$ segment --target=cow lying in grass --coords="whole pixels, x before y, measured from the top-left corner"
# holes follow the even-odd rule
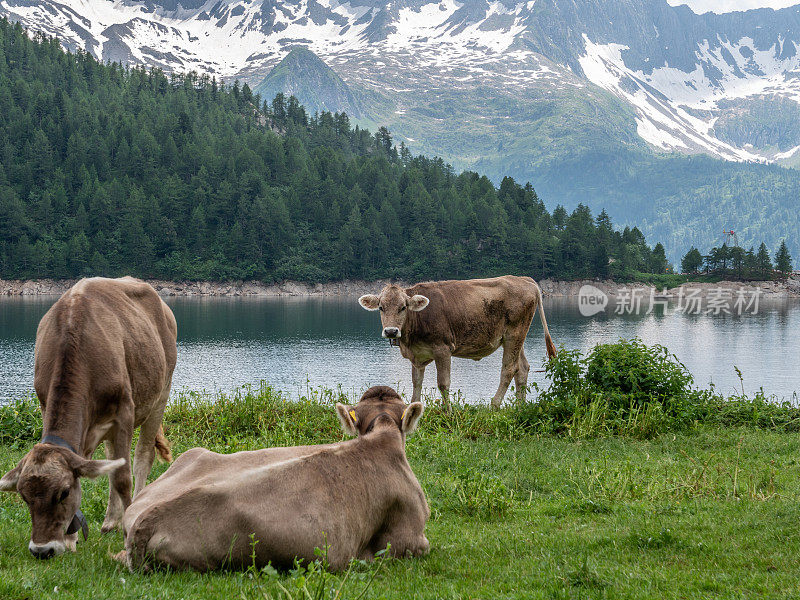
[[[389,545],[392,556],[425,555],[430,547],[423,530],[430,512],[423,491],[405,457],[405,436],[413,431],[424,409],[421,403],[406,405],[392,388],[381,386],[370,388],[355,406],[335,405],[344,430],[358,439],[325,445],[275,448],[221,455],[199,447],[188,451],[136,498],[124,515],[125,549],[116,556],[131,568],[158,564],[178,569],[207,570],[267,565],[290,567],[296,558],[313,562],[316,548],[328,547],[327,559],[332,569],[344,569],[352,559],[368,559]]]

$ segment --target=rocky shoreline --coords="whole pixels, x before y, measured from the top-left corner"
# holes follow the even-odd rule
[[[674,299],[691,295],[704,298],[710,295],[717,295],[721,293],[734,296],[741,294],[749,297],[757,293],[761,299],[800,298],[800,277],[794,276],[786,280],[753,282],[723,281],[714,283],[700,282],[688,282],[673,288],[663,289],[642,283],[623,283],[607,280],[558,281],[546,279],[538,282],[545,296],[556,297],[571,297],[578,296],[582,287],[588,285],[593,286],[611,298],[634,294],[649,296],[652,290],[657,297]]]
[[[314,284],[310,283],[289,281],[278,284],[268,284],[260,282],[207,282],[151,280],[145,280],[156,289],[161,296],[168,297],[176,296],[189,297],[256,297],[309,296],[356,296],[381,289],[390,280],[366,281],[352,280]],[[0,280],[0,296],[20,296],[61,295],[70,287],[76,283],[76,279],[62,280],[42,279],[40,280]]]
[[[180,296],[191,297],[235,297],[340,296],[344,297],[379,291],[390,280],[385,279],[374,281],[351,280],[325,283],[287,282],[276,284],[268,284],[257,282],[203,282],[147,280],[164,297]],[[759,290],[762,298],[800,298],[800,277],[792,277],[784,281],[754,282],[740,282],[724,281],[716,283],[689,282],[666,291],[658,290],[659,295],[678,297],[681,288],[689,288],[703,296],[714,293],[721,289],[734,294],[740,293],[751,294]],[[545,297],[577,297],[583,285],[591,285],[612,298],[629,293],[634,289],[649,294],[652,286],[640,283],[621,283],[608,280],[591,280],[563,281],[544,279],[539,282]],[[60,295],[78,280],[64,280],[42,279],[38,280],[0,280],[0,296],[21,296]],[[401,285],[410,285],[405,282],[396,282]]]

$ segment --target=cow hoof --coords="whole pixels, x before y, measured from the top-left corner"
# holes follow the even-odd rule
[[[425,536],[422,537],[422,542],[415,553],[416,556],[425,556],[429,554],[430,550],[430,546],[429,542]]]
[[[104,522],[101,528],[101,534],[106,534],[112,532],[117,529],[119,524],[115,522],[113,523],[106,523]]]

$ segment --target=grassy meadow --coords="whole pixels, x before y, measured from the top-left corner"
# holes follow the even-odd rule
[[[109,557],[122,548],[122,534],[99,535],[107,497],[107,479],[84,481],[82,507],[90,523],[91,537],[74,552],[49,561],[34,561],[27,549],[31,518],[17,494],[0,494],[0,598],[12,600],[51,598],[211,598],[247,600],[305,598],[781,598],[800,597],[800,454],[797,447],[800,410],[759,396],[726,398],[693,388],[687,372],[663,350],[632,342],[597,347],[587,358],[564,350],[548,368],[552,384],[547,390],[532,390],[533,402],[511,403],[501,411],[456,402],[448,409],[430,397],[418,431],[407,440],[407,455],[432,507],[427,529],[432,551],[426,558],[401,560],[381,558],[369,564],[356,561],[346,573],[331,573],[316,564],[280,573],[270,569],[204,574],[177,572],[131,573]],[[200,444],[222,453],[278,445],[331,442],[343,439],[332,405],[335,401],[355,402],[332,390],[318,390],[292,401],[265,385],[224,394],[183,393],[169,406],[164,425],[175,455]],[[0,469],[13,467],[41,434],[36,403],[29,398],[0,408]],[[157,477],[167,465],[155,465],[151,478]]]

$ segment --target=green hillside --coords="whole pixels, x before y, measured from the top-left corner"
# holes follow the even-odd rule
[[[608,92],[575,77],[566,76],[567,86],[532,80],[522,93],[484,85],[442,86],[423,94],[384,91],[380,96],[355,91],[314,54],[305,48],[294,48],[256,89],[268,91],[268,98],[278,92],[293,91],[307,105],[333,111],[345,111],[362,125],[384,124],[396,138],[422,154],[442,156],[458,169],[471,169],[486,175],[497,184],[506,176],[531,182],[552,211],[559,203],[572,209],[583,203],[596,213],[605,209],[617,223],[639,227],[647,237],[663,241],[669,259],[676,263],[689,246],[708,248],[719,244],[722,229],[735,229],[744,247],[757,246],[764,240],[772,251],[785,239],[793,255],[800,253],[800,242],[791,233],[800,230],[796,207],[800,194],[800,172],[771,165],[726,162],[705,156],[658,152],[649,147],[637,133],[635,115],[630,106]],[[725,111],[715,125],[719,138],[739,146],[749,143],[760,149],[786,152],[796,137],[798,107],[793,101],[758,98],[723,103]],[[783,161],[789,167],[800,159],[800,155]]]
[[[0,278],[19,278],[130,274],[148,277],[201,279],[322,280],[388,277],[423,279],[484,276],[511,273],[563,278],[631,274],[637,271],[663,272],[667,266],[661,245],[650,250],[638,228],[614,231],[606,214],[595,217],[584,205],[570,213],[561,208],[549,213],[533,188],[505,177],[497,188],[488,178],[469,171],[459,174],[441,160],[411,155],[405,146],[396,147],[386,128],[374,134],[351,124],[347,115],[324,112],[312,118],[294,97],[264,102],[245,85],[224,86],[209,77],[193,74],[167,77],[161,71],[101,64],[86,53],[66,54],[56,41],[38,36],[31,41],[20,26],[1,20],[0,27]]]
[[[551,209],[559,203],[571,208],[584,203],[595,212],[605,209],[619,223],[638,226],[648,238],[662,240],[672,261],[690,246],[709,247],[719,243],[721,229],[736,229],[743,244],[749,246],[765,241],[772,250],[785,239],[793,254],[800,254],[800,241],[793,233],[799,231],[800,171],[773,165],[728,162],[701,155],[691,156],[653,151],[637,136],[634,118],[629,109],[605,92],[566,89],[534,99],[503,97],[496,92],[480,100],[480,91],[450,92],[444,97],[407,108],[402,115],[388,115],[377,122],[387,122],[399,139],[413,139],[412,147],[423,152],[445,156],[460,168],[474,169],[497,181],[508,175],[522,181],[530,181]]]
[[[435,94],[393,100],[403,109],[383,112],[374,121],[388,126],[397,137],[424,154],[443,156],[459,169],[474,169],[498,183],[505,176],[532,183],[551,210],[560,203],[571,209],[582,203],[596,212],[605,209],[617,223],[639,227],[648,238],[662,240],[673,262],[691,245],[708,248],[719,243],[722,228],[737,230],[743,246],[757,245],[763,241],[773,250],[785,239],[793,255],[800,254],[800,240],[793,233],[800,230],[797,207],[800,200],[800,171],[773,165],[728,162],[703,155],[688,155],[655,151],[638,136],[633,110],[615,97],[591,84],[560,89],[536,86],[535,81],[522,95],[482,87],[440,90]],[[769,104],[749,106],[737,116],[733,111],[718,125],[733,143],[738,133],[760,131],[758,143],[784,152],[796,126],[786,112]],[[782,162],[791,167],[800,156]]]

